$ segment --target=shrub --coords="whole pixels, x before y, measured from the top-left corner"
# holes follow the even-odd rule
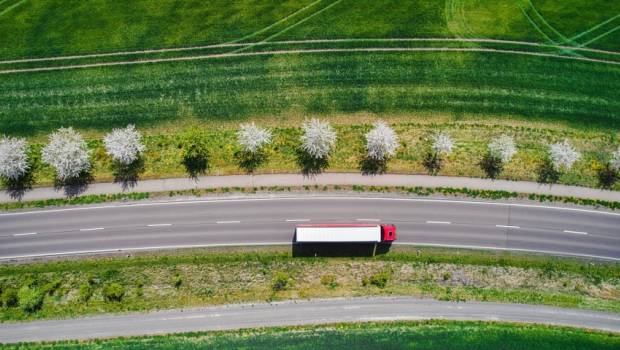
[[[92,296],[93,291],[91,285],[87,283],[85,283],[80,285],[79,289],[78,298],[81,302],[88,302]]]
[[[58,278],[46,283],[43,287],[43,293],[52,296],[61,285],[63,281],[59,278]]]
[[[183,135],[182,148],[182,161],[188,172],[193,177],[205,173],[208,167],[209,150],[206,135],[201,131],[197,129],[192,129]]]
[[[575,150],[570,144],[566,138],[564,141],[553,144],[549,146],[549,156],[555,170],[557,171],[566,170],[570,170],[575,162],[581,157],[580,153]]]
[[[505,163],[509,162],[517,151],[514,141],[510,136],[506,135],[502,135],[489,143],[488,148],[488,152],[491,156],[499,158],[500,162]]]
[[[272,290],[275,291],[282,291],[288,289],[290,286],[290,277],[287,273],[283,272],[278,272],[273,279],[272,284]]]
[[[103,291],[104,299],[109,302],[120,302],[124,296],[125,294],[125,289],[121,284],[117,283],[112,283],[105,286],[104,287]]]
[[[452,151],[454,144],[452,138],[448,134],[444,133],[436,133],[431,137],[432,141],[432,148],[434,152],[441,155],[442,154],[449,155]]]
[[[18,299],[19,307],[25,312],[30,313],[38,311],[42,306],[44,297],[44,293],[40,292],[36,288],[32,288],[26,285],[18,290]]]
[[[176,273],[173,278],[172,282],[175,288],[180,288],[180,287],[183,283],[183,278],[181,274],[177,273]]]
[[[606,165],[601,165],[596,167],[597,178],[599,186],[603,188],[608,189],[612,188],[618,179],[619,177],[619,172],[609,163],[604,164]]]
[[[7,287],[3,289],[2,294],[1,302],[4,307],[14,307],[18,305],[18,298],[17,291],[16,289]]]
[[[443,280],[443,281],[447,281],[451,279],[452,277],[451,273],[449,272],[444,272],[442,276]]]
[[[390,272],[386,271],[376,273],[372,275],[369,277],[365,277],[362,281],[363,286],[373,285],[379,288],[384,288],[390,280],[391,276]]]
[[[339,284],[338,283],[336,280],[336,276],[331,274],[326,274],[328,275],[323,275],[320,280],[321,284],[331,289],[333,289],[337,288]]]
[[[546,158],[540,164],[537,170],[537,182],[544,184],[552,184],[558,182],[561,174],[554,166],[550,159]]]

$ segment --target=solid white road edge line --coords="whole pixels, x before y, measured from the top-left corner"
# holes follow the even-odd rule
[[[0,256],[0,260],[5,260],[44,257],[71,255],[80,255],[132,251],[158,250],[173,249],[185,249],[198,248],[221,247],[250,246],[290,245],[293,243],[292,242],[269,242],[232,243],[210,244],[188,245],[179,245],[157,246],[109,249],[95,250],[73,251],[53,253],[47,253],[23,255],[11,256]],[[543,250],[539,250],[516,248],[511,248],[484,246],[466,245],[435,244],[431,243],[400,242],[394,242],[393,245],[405,245],[425,247],[455,248],[506,251],[516,251],[534,253],[540,253],[554,255],[568,256],[599,259],[604,260],[620,261],[620,258],[586,254]]]
[[[513,203],[492,202],[459,200],[436,199],[420,198],[398,198],[376,197],[315,196],[307,197],[290,197],[268,198],[218,199],[204,199],[177,201],[168,201],[144,203],[120,204],[116,204],[100,206],[54,209],[33,211],[29,211],[6,213],[0,213],[0,216],[7,216],[37,214],[52,213],[68,211],[103,209],[129,207],[152,206],[168,205],[191,204],[202,204],[228,202],[243,202],[262,201],[285,200],[310,200],[323,199],[346,200],[375,200],[398,201],[430,202],[439,203],[453,203],[475,205],[509,206],[531,208],[571,211],[607,215],[620,216],[620,212],[599,211],[587,209],[560,207]]]

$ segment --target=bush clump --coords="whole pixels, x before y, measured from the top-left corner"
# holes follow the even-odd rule
[[[89,283],[80,284],[78,297],[81,302],[88,302],[92,296],[93,291]]]
[[[20,308],[25,312],[30,313],[38,311],[43,305],[44,294],[35,288],[32,288],[26,285],[18,290],[18,303]]]
[[[320,280],[322,285],[328,287],[329,289],[333,289],[337,288],[339,284],[338,283],[336,280],[336,276],[331,274],[326,274],[328,275],[323,275]]]
[[[106,285],[103,289],[103,291],[104,299],[109,302],[120,302],[124,296],[125,294],[125,289],[121,284],[117,283],[113,283]]]
[[[181,274],[177,273],[176,273],[173,278],[172,281],[173,286],[178,289],[179,288],[180,288],[183,283],[183,277]]]
[[[13,307],[17,306],[18,302],[18,299],[17,290],[13,288],[4,288],[2,292],[1,298],[1,302],[2,306],[7,307]]]
[[[278,272],[273,279],[272,284],[272,290],[275,291],[282,291],[287,289],[291,286],[290,275],[284,272]]]
[[[369,277],[364,277],[362,281],[363,286],[373,285],[379,288],[384,288],[387,284],[389,281],[391,277],[391,273],[387,271],[383,271],[383,272],[376,273],[372,275]]]

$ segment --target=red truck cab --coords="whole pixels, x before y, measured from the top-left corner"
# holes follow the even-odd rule
[[[396,238],[396,227],[393,225],[385,224],[381,224],[383,225],[380,225],[382,229],[382,241],[385,242],[391,242],[395,240]]]

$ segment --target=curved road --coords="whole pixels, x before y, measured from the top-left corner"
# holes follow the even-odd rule
[[[383,222],[396,224],[398,229],[398,244],[410,244],[532,251],[555,254],[620,260],[620,214],[601,211],[506,203],[432,199],[349,197],[303,197],[250,198],[116,204],[0,214],[0,260],[56,255],[82,254],[115,251],[229,245],[274,244],[291,244],[295,223],[304,222]]]
[[[197,309],[160,311],[144,314],[109,315],[69,320],[54,320],[0,325],[0,343],[97,338],[214,330],[291,325],[318,324],[341,322],[352,322],[435,319],[465,320],[503,321],[560,325],[620,332],[620,315],[609,313],[566,309],[534,305],[506,304],[473,302],[461,303],[402,297],[392,298],[371,298],[335,299],[221,306]]]

